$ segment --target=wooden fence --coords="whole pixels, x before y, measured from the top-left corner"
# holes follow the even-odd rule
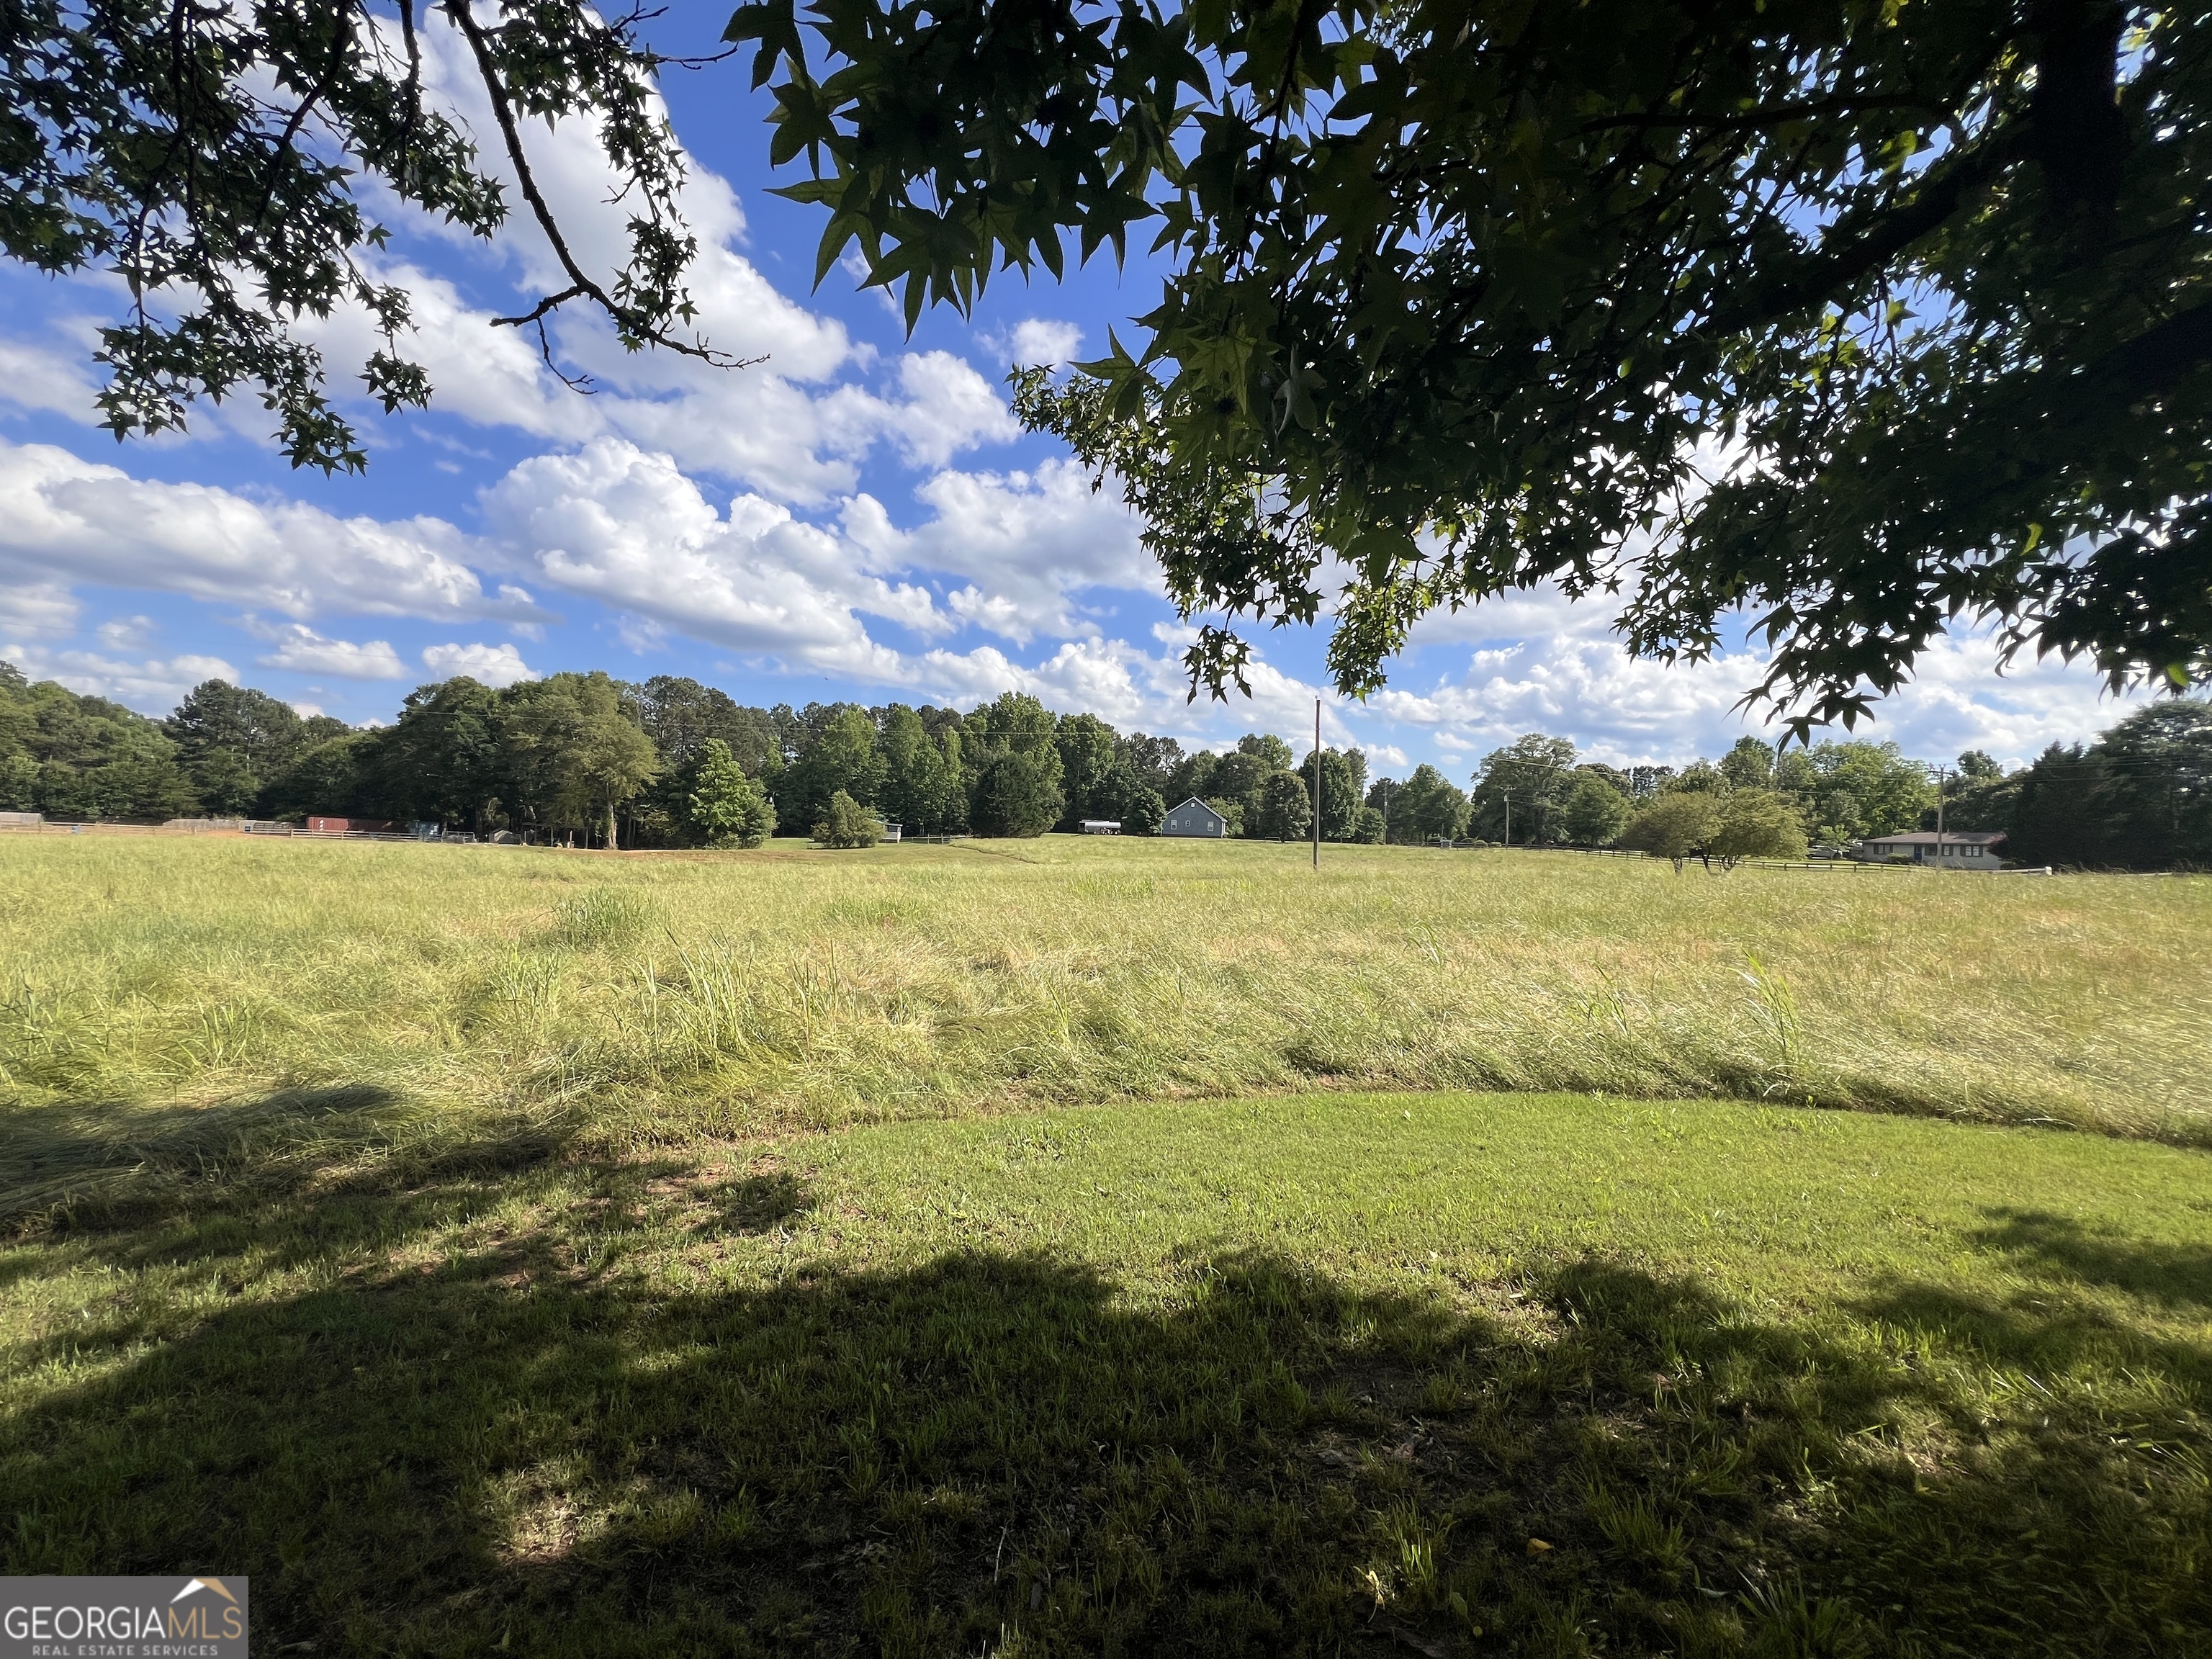
[[[0,814],[0,835],[77,835],[182,836],[270,836],[289,838],[459,844],[485,844],[471,834],[423,836],[396,832],[314,830],[283,822],[239,820],[171,820],[160,824],[103,821],[47,820],[35,814]]]

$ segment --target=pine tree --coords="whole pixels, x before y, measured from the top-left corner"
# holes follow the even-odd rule
[[[690,821],[709,848],[757,848],[773,832],[776,821],[774,806],[761,787],[745,774],[722,738],[708,738],[703,743],[688,803]]]

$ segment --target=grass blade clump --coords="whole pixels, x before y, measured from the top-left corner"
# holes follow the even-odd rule
[[[595,887],[580,894],[563,897],[556,902],[550,935],[551,940],[570,950],[613,949],[630,945],[644,935],[655,921],[653,907],[646,896],[635,891],[612,887]]]

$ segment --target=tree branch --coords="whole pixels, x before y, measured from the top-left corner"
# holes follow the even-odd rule
[[[2212,361],[2212,301],[2171,316],[2147,331],[2108,351],[2093,362],[2084,372],[2112,390],[2133,392],[2136,397],[2164,392],[2183,376]]]
[[[1834,97],[1759,109],[1735,115],[1702,116],[1678,112],[1648,112],[1594,118],[1583,124],[1580,131],[1589,133],[1618,129],[1707,129],[1714,131],[1753,131],[1825,116],[1846,116],[1877,110],[1910,110],[1939,117],[1948,112],[1946,107],[1923,99],[1898,96],[1856,99],[1840,94]]]
[[[349,26],[354,9],[352,0],[342,0],[334,13],[331,49],[324,73],[291,114],[275,146],[265,177],[262,198],[253,219],[257,227],[264,222],[276,189],[282,161],[292,150],[298,134],[314,106],[326,97],[342,66]]]
[[[2039,39],[2035,53],[2036,82],[2030,101],[2030,151],[2044,173],[2051,217],[2075,235],[2091,235],[2111,222],[2122,185],[2127,147],[2126,121],[2117,100],[2118,54],[2125,9],[2107,0],[2049,0],[2032,15]]]
[[[1823,238],[1821,246],[1785,278],[1759,285],[1736,304],[1717,312],[1707,326],[1724,334],[1780,318],[1824,298],[1887,263],[1911,245],[1940,228],[1982,187],[2027,153],[2028,136],[2015,128],[1969,153],[1952,166],[1931,171],[1905,201],[1859,226],[1838,222]]]
[[[679,340],[614,299],[581,269],[537,184],[520,139],[518,126],[488,38],[471,12],[469,0],[445,0],[446,9],[468,41],[523,196],[572,284],[568,289],[541,300],[531,312],[520,316],[493,318],[495,326],[540,326],[547,313],[572,298],[588,298],[629,336],[724,368],[743,368],[767,359],[742,360],[699,342]]]
[[[398,0],[403,39],[409,64],[408,73],[402,85],[406,112],[403,121],[398,186],[404,196],[421,112],[422,58],[415,18],[415,0]]]

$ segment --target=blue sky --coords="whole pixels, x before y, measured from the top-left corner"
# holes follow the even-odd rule
[[[549,252],[526,225],[488,247],[381,204],[397,234],[383,267],[417,288],[417,355],[437,388],[432,410],[386,419],[362,404],[369,472],[328,479],[285,465],[256,401],[202,410],[187,434],[118,446],[94,423],[93,331],[120,307],[112,279],[55,282],[0,268],[0,653],[32,672],[161,714],[197,681],[217,674],[353,721],[387,720],[413,684],[461,672],[495,683],[568,668],[695,675],[749,702],[897,700],[970,705],[1010,687],[1135,728],[1218,745],[1249,729],[1309,735],[1318,694],[1330,742],[1359,742],[1388,770],[1429,759],[1463,779],[1480,754],[1531,729],[1567,735],[1599,759],[1671,762],[1723,750],[1748,726],[1731,705],[1759,676],[1755,655],[1670,669],[1626,659],[1603,609],[1538,592],[1432,620],[1365,705],[1325,693],[1322,631],[1264,632],[1251,701],[1187,705],[1176,656],[1186,635],[1111,489],[1100,495],[1053,443],[1021,434],[1004,406],[1008,363],[1103,352],[1108,329],[1153,303],[1157,270],[1099,259],[1061,283],[997,278],[970,319],[933,310],[909,339],[888,301],[841,270],[810,290],[821,214],[771,197],[763,100],[735,63],[669,77],[670,113],[695,167],[686,206],[703,246],[692,288],[713,343],[765,362],[730,374],[667,356],[626,356],[597,321],[563,314],[556,343],[600,389],[580,397],[548,374],[530,342],[488,321],[550,287]],[[2123,712],[2085,672],[2042,665],[1998,678],[1988,641],[1967,635],[1939,646],[1873,730],[1930,759],[1981,746],[2011,762],[2100,730]],[[588,263],[611,264],[622,226],[587,131],[532,130],[532,167]],[[334,386],[348,387],[371,338],[357,317],[321,326]],[[431,13],[432,62],[465,118],[473,106],[441,16]],[[722,14],[706,7],[671,21],[671,49],[701,51]]]

